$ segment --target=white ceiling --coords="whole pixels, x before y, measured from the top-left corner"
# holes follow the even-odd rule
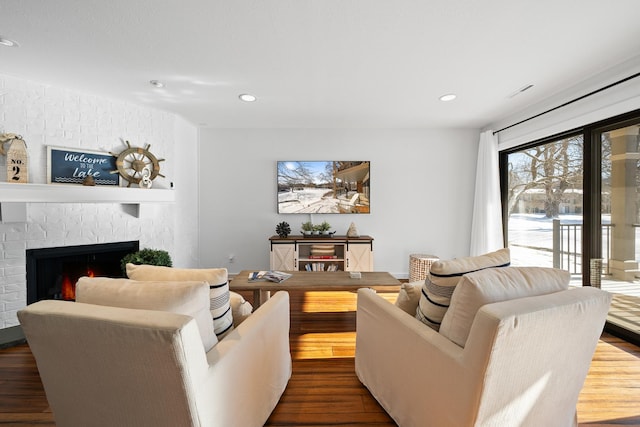
[[[0,0],[0,36],[17,40],[19,48],[0,47],[0,73],[84,92],[112,97],[177,113],[198,126],[243,128],[302,127],[319,128],[362,127],[420,128],[425,127],[482,127],[640,54],[640,0],[180,0]],[[259,101],[245,104],[237,99],[242,92],[256,95]],[[442,103],[437,97],[452,91],[459,96],[454,102]],[[511,99],[510,95],[529,83],[535,87]],[[154,78],[165,83],[164,89],[153,88],[148,82]]]

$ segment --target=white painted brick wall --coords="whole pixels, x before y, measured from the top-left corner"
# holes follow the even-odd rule
[[[29,183],[46,183],[46,145],[119,152],[125,148],[122,140],[129,140],[132,146],[151,144],[150,151],[159,158],[168,159],[161,163],[161,173],[168,178],[158,177],[154,182],[154,187],[168,188],[173,175],[174,139],[174,123],[177,118],[171,114],[118,101],[48,86],[12,77],[0,75],[0,133],[7,132],[22,134],[27,144],[29,159]],[[26,223],[0,224],[0,329],[18,325],[16,311],[26,306],[26,249],[134,240],[140,240],[140,246],[167,250],[173,256],[176,245],[173,232],[179,210],[174,204],[163,204],[152,207],[151,215],[138,218],[128,215],[123,205],[112,203],[89,204],[67,203],[28,203],[28,219]],[[0,181],[6,181],[6,158],[0,155]]]

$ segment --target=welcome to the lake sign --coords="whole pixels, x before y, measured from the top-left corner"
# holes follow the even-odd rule
[[[111,171],[117,171],[116,158],[108,153],[96,151],[84,150],[79,150],[67,148],[47,146],[47,179],[48,183],[62,183],[81,184],[88,176],[92,176],[96,185],[119,185],[119,174]]]

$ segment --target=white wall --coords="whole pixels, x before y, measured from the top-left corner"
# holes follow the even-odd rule
[[[479,130],[305,129],[203,129],[200,135],[200,228],[201,238],[200,263],[202,267],[227,267],[232,274],[244,269],[266,269],[269,265],[269,237],[275,234],[275,225],[281,221],[288,221],[294,234],[299,234],[300,224],[309,219],[309,215],[278,215],[276,211],[276,161],[281,160],[367,160],[371,162],[371,215],[316,214],[311,217],[314,222],[327,220],[339,234],[345,234],[350,223],[355,222],[359,232],[374,237],[374,266],[376,270],[390,272],[398,277],[407,277],[410,253],[432,253],[444,258],[468,255]],[[228,259],[230,254],[236,258],[232,264]]]
[[[197,176],[193,169],[196,165],[197,129],[174,115],[161,111],[0,75],[0,132],[18,133],[24,137],[28,148],[29,164],[29,182],[46,184],[46,145],[118,152],[125,148],[120,138],[129,140],[133,146],[151,145],[150,151],[159,158],[167,159],[161,163],[161,172],[166,178],[157,177],[153,187],[169,187],[171,181],[176,181],[176,204],[144,205],[142,218],[133,217],[123,205],[112,203],[89,204],[71,203],[27,203],[27,222],[0,223],[0,329],[17,325],[16,311],[26,305],[26,249],[134,240],[139,240],[141,246],[168,250],[177,265],[194,266],[197,262]],[[0,155],[0,181],[6,181],[6,158]]]
[[[173,135],[174,178],[170,179],[176,194],[175,214],[173,232],[175,247],[172,256],[174,266],[184,268],[197,268],[199,263],[198,199],[199,184],[198,179],[198,171],[199,147],[198,140],[199,136],[197,128],[181,118],[176,118]]]

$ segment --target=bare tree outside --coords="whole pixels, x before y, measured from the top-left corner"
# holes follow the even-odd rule
[[[508,210],[509,214],[518,213],[544,212],[547,218],[556,218],[560,213],[560,206],[567,190],[581,190],[584,170],[582,158],[583,148],[582,136],[575,136],[523,150],[509,155],[509,161]],[[542,197],[524,200],[523,195],[534,192],[535,189]]]

